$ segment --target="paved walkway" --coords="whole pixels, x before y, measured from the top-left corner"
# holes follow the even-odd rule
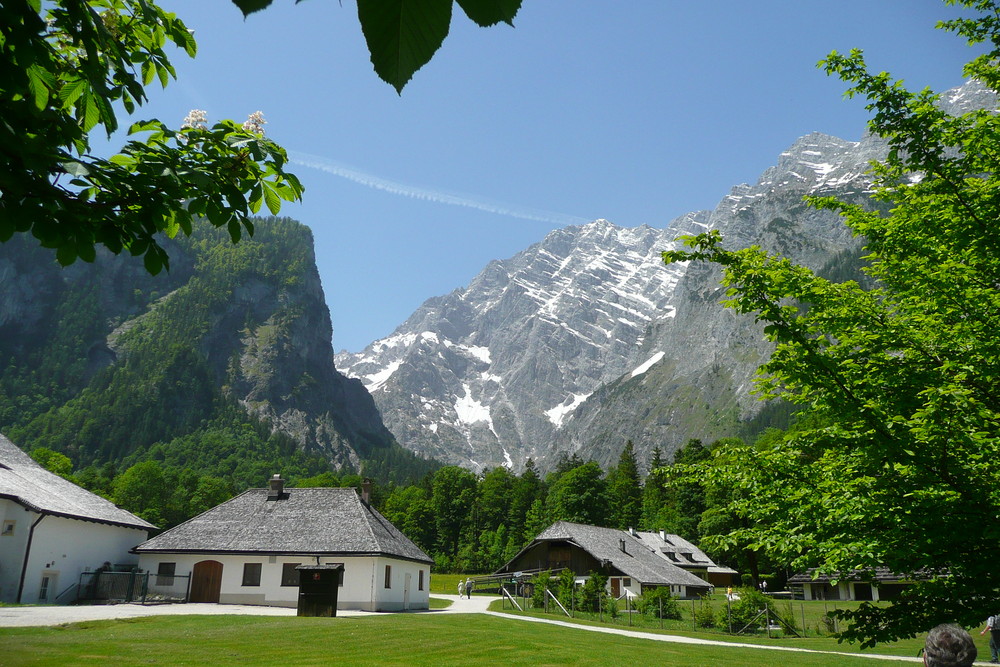
[[[98,606],[46,606],[0,607],[0,627],[48,626],[87,621],[161,615],[230,615],[295,616],[296,610],[291,608],[239,605],[226,605],[195,603],[182,604],[148,605],[123,604]],[[697,644],[776,651],[813,653],[867,658],[872,660],[922,663],[922,658],[871,654],[850,654],[782,646],[751,644],[703,639],[630,630],[622,628],[582,625],[554,619],[545,619],[488,611],[488,607],[497,597],[477,595],[470,599],[451,594],[434,593],[433,597],[453,601],[449,608],[416,613],[448,614],[482,613],[501,618],[523,622],[545,623],[581,631],[598,632],[663,642]],[[364,616],[377,613],[339,610],[338,617]]]

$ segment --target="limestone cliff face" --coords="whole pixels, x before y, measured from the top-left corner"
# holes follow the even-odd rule
[[[885,143],[868,135],[856,143],[817,133],[799,139],[753,184],[736,185],[714,210],[691,213],[670,222],[664,229],[619,227],[605,220],[559,230],[510,259],[490,263],[466,288],[429,300],[387,338],[374,342],[358,354],[338,354],[338,367],[365,383],[398,441],[413,451],[472,468],[500,465],[518,466],[530,455],[549,468],[559,453],[577,453],[605,464],[614,462],[629,438],[642,459],[656,446],[668,454],[690,438],[712,439],[739,434],[742,424],[762,408],[750,392],[755,371],[772,352],[752,318],[738,316],[718,305],[723,296],[718,270],[706,265],[664,266],[659,253],[674,248],[678,236],[718,228],[732,249],[755,244],[821,271],[856,254],[859,245],[835,214],[808,208],[801,199],[805,194],[830,195],[868,206],[868,163],[885,155]],[[942,105],[951,112],[997,105],[995,97],[971,82],[944,95]]]
[[[377,449],[395,446],[372,400],[360,382],[342,376],[334,367],[331,323],[315,263],[310,230],[287,219],[259,220],[255,236],[234,246],[220,230],[198,229],[194,237],[170,245],[171,272],[149,277],[135,259],[102,253],[94,264],[79,263],[65,269],[56,266],[49,253],[22,238],[0,245],[0,361],[7,376],[58,375],[60,382],[48,408],[70,403],[87,394],[91,406],[114,406],[123,413],[140,397],[112,395],[117,372],[148,378],[153,392],[162,389],[163,368],[179,348],[191,351],[184,366],[170,376],[185,382],[201,377],[207,396],[228,397],[293,438],[303,449],[318,452],[335,464],[356,464]],[[213,406],[176,400],[177,424],[163,424],[157,432],[162,437],[183,435],[183,424],[211,417]],[[0,411],[12,423],[29,424],[46,416]],[[115,450],[124,453],[151,443],[124,443]],[[82,451],[94,443],[66,443],[67,450]],[[12,399],[18,383],[10,381],[4,390]],[[46,362],[58,356],[57,369]]]

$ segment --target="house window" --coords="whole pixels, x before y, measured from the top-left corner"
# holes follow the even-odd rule
[[[47,576],[43,576],[41,580],[41,585],[38,597],[38,601],[44,601],[48,600],[48,591],[50,582],[50,578]]]
[[[242,586],[259,586],[261,577],[262,565],[261,563],[245,563],[244,566],[243,573]]]
[[[172,586],[174,583],[174,578],[176,566],[176,562],[160,562],[158,566],[156,582],[156,586]]]
[[[622,583],[623,587],[627,588],[631,587],[632,583],[631,584],[631,579],[627,577],[626,577],[622,579]]]
[[[295,568],[301,563],[284,563],[282,566],[282,571],[281,586],[299,586],[299,573]]]
[[[424,591],[424,570],[418,570],[418,591]]]
[[[385,565],[384,584],[384,588],[388,589],[391,588],[391,565]]]
[[[0,536],[11,536],[14,534],[14,530],[16,522],[16,520],[5,520],[2,525],[2,530],[0,530]]]

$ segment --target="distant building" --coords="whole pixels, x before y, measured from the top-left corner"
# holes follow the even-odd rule
[[[154,526],[108,501],[44,469],[7,438],[0,434],[0,601],[10,603],[67,603],[75,601],[81,574],[107,567],[111,569],[128,569],[137,564],[138,558],[129,551],[145,539]]]
[[[672,564],[700,577],[714,586],[723,588],[740,584],[737,570],[717,564],[695,545],[676,534],[669,534],[664,531],[652,532],[630,530],[631,533],[652,550]]]
[[[433,560],[371,506],[367,500],[367,487],[360,498],[354,488],[284,488],[284,481],[275,475],[267,489],[251,489],[136,547],[141,568],[158,575],[154,578],[166,584],[190,573],[190,601],[296,607],[299,593],[299,565],[343,565],[337,608],[375,611],[426,610],[429,606],[429,579]]]
[[[633,533],[621,530],[560,521],[549,527],[499,570],[496,574],[512,574],[516,572],[569,569],[579,577],[586,577],[593,573],[600,573],[608,576],[608,592],[615,597],[641,595],[643,591],[653,588],[668,587],[674,596],[684,598],[701,596],[710,592],[711,587],[708,582],[669,562],[646,545]]]
[[[795,590],[801,587],[803,599],[808,600],[876,601],[897,599],[902,591],[914,582],[914,578],[898,575],[880,567],[870,574],[864,574],[853,572],[837,577],[824,575],[814,576],[813,571],[793,575],[787,582],[790,589]]]

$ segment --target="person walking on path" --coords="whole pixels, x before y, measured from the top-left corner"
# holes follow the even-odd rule
[[[979,633],[982,635],[989,631],[990,635],[989,645],[991,653],[990,663],[1000,663],[1000,615],[989,616],[986,622],[986,627]]]
[[[465,584],[461,579],[460,581],[459,579],[457,589],[458,587],[458,594],[460,599],[461,599],[465,585]]]
[[[468,578],[465,583],[465,592],[468,598],[471,600],[471,594],[474,588],[474,584],[471,578]]]

